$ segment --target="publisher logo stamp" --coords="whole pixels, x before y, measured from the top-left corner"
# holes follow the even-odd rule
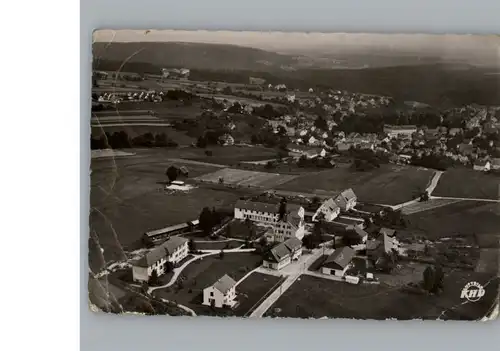
[[[483,286],[477,282],[469,282],[469,283],[465,285],[461,292],[461,299],[466,299],[471,302],[475,302],[485,295],[485,290]]]

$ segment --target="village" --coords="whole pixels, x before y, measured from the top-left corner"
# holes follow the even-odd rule
[[[490,286],[481,304],[461,306],[460,290],[471,280],[494,286],[496,273],[493,230],[500,224],[496,208],[498,203],[500,163],[500,107],[469,104],[459,107],[435,107],[422,102],[397,100],[389,96],[318,87],[299,88],[253,75],[238,83],[196,78],[197,71],[179,67],[144,74],[95,71],[91,125],[92,175],[90,234],[90,300],[93,308],[108,312],[199,316],[285,317],[324,318],[360,316],[384,320],[394,315],[401,319],[477,319],[492,312],[493,290]],[[365,297],[377,295],[376,301]]]

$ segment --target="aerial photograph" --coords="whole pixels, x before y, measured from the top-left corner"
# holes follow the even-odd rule
[[[93,32],[90,129],[90,203],[88,241],[88,305],[96,313],[186,316],[345,319],[451,320],[486,321],[496,319],[499,311],[500,233],[500,35],[451,35],[157,30],[101,30]]]

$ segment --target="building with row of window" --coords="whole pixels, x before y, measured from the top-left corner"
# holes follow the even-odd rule
[[[276,242],[282,242],[293,237],[302,239],[304,235],[304,209],[301,205],[287,204],[284,215],[280,217],[280,204],[259,202],[246,200],[238,200],[235,205],[234,212],[234,218],[242,220],[248,219],[254,222],[258,225],[266,226],[270,229],[266,235],[268,240]]]
[[[188,240],[185,238],[177,236],[173,236],[163,243],[150,251],[138,260],[132,262],[132,266],[133,280],[137,282],[147,282],[155,270],[158,277],[166,273],[168,262],[174,265],[178,264],[181,261],[188,255]]]

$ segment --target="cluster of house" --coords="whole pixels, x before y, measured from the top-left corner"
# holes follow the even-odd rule
[[[133,102],[141,102],[145,101],[154,102],[159,102],[163,101],[164,95],[162,91],[158,92],[151,90],[152,91],[132,92],[106,92],[98,95],[97,100],[99,102],[104,102],[119,103],[124,101]]]
[[[162,79],[171,79],[186,80],[188,79],[190,74],[190,70],[186,68],[173,68],[169,69],[165,68],[161,70],[162,75]]]

